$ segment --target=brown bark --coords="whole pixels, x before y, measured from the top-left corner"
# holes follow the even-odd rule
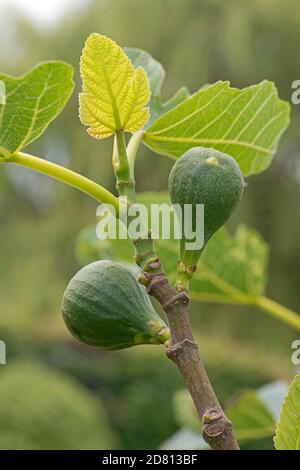
[[[194,339],[189,318],[188,307],[190,299],[186,291],[180,292],[171,287],[164,273],[151,273],[145,270],[142,275],[142,282],[147,286],[147,292],[151,295],[162,305],[167,317],[171,334],[171,338],[167,348],[167,355],[176,365],[180,372],[193,399],[197,411],[202,423],[202,433],[205,440],[214,450],[239,450],[238,444],[234,435],[231,423],[225,415],[212,387],[200,356],[198,346]]]

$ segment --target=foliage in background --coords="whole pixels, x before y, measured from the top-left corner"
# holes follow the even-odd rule
[[[7,449],[95,449],[99,448],[108,449],[116,445],[110,426],[100,401],[73,379],[67,377],[34,362],[26,362],[18,361],[1,371],[0,384],[0,400],[1,404],[0,413],[1,428],[0,433],[0,449]]]

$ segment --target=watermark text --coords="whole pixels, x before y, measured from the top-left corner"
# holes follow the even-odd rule
[[[148,238],[150,229],[152,239],[157,239],[168,240],[173,239],[178,240],[185,239],[185,250],[200,250],[204,244],[204,204],[185,204],[182,206],[178,204],[170,205],[166,203],[160,204],[152,204],[148,206],[136,203],[131,205],[127,205],[127,198],[123,196],[120,200],[119,213],[117,218],[114,206],[101,204],[97,209],[96,215],[99,219],[96,230],[97,236],[100,240],[111,239],[125,239],[129,237],[135,240]]]
[[[294,340],[291,346],[294,351],[292,354],[291,359],[293,365],[300,365],[300,340]]]

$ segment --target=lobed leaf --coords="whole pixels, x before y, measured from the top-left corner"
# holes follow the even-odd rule
[[[156,120],[146,131],[144,135],[144,143],[156,152],[178,158],[190,148],[197,146],[212,147],[233,156],[237,161],[244,175],[248,175],[261,172],[269,166],[277,147],[280,137],[289,124],[290,105],[279,99],[275,85],[271,82],[265,81],[241,90],[230,86],[229,82],[220,81],[214,84],[203,88],[186,100]]]
[[[74,85],[73,80],[73,70],[71,66],[63,62],[56,61],[41,63],[22,76],[17,78],[4,74],[0,74],[0,79],[5,85],[5,104],[0,105],[0,153],[10,152],[11,153],[19,151],[42,134],[49,124],[60,112],[63,108],[71,94]]]
[[[91,136],[100,139],[108,137],[117,131],[135,132],[144,126],[149,118],[149,111],[146,107],[150,97],[150,90],[147,76],[143,68],[139,67],[135,70],[130,60],[125,53],[114,41],[107,37],[93,32],[87,40],[81,56],[80,67],[83,86],[83,91],[80,95],[80,119],[84,125],[89,126],[88,131]]]
[[[288,392],[281,410],[279,421],[277,425],[276,434],[274,440],[275,448],[278,450],[300,450],[300,373],[294,379],[289,388]]]

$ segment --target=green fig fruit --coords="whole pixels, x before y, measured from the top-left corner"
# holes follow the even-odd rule
[[[62,312],[65,323],[72,335],[84,343],[112,350],[125,348],[140,344],[164,344],[169,338],[169,329],[155,311],[147,294],[144,286],[139,284],[132,269],[119,263],[106,260],[102,260],[90,264],[81,269],[71,280],[64,294],[62,304]]]
[[[199,249],[188,249],[187,240],[182,228],[181,251],[181,259],[186,267],[196,265],[203,249],[210,238],[228,219],[236,207],[240,200],[243,192],[244,184],[243,176],[237,163],[232,157],[219,151],[212,149],[199,147],[195,147],[190,149],[177,160],[171,171],[169,178],[169,193],[173,204],[178,204],[181,208],[183,215],[186,210],[185,204],[189,204],[192,208],[191,213],[193,231],[203,230],[203,246]],[[204,204],[204,226],[196,227],[196,204]]]

